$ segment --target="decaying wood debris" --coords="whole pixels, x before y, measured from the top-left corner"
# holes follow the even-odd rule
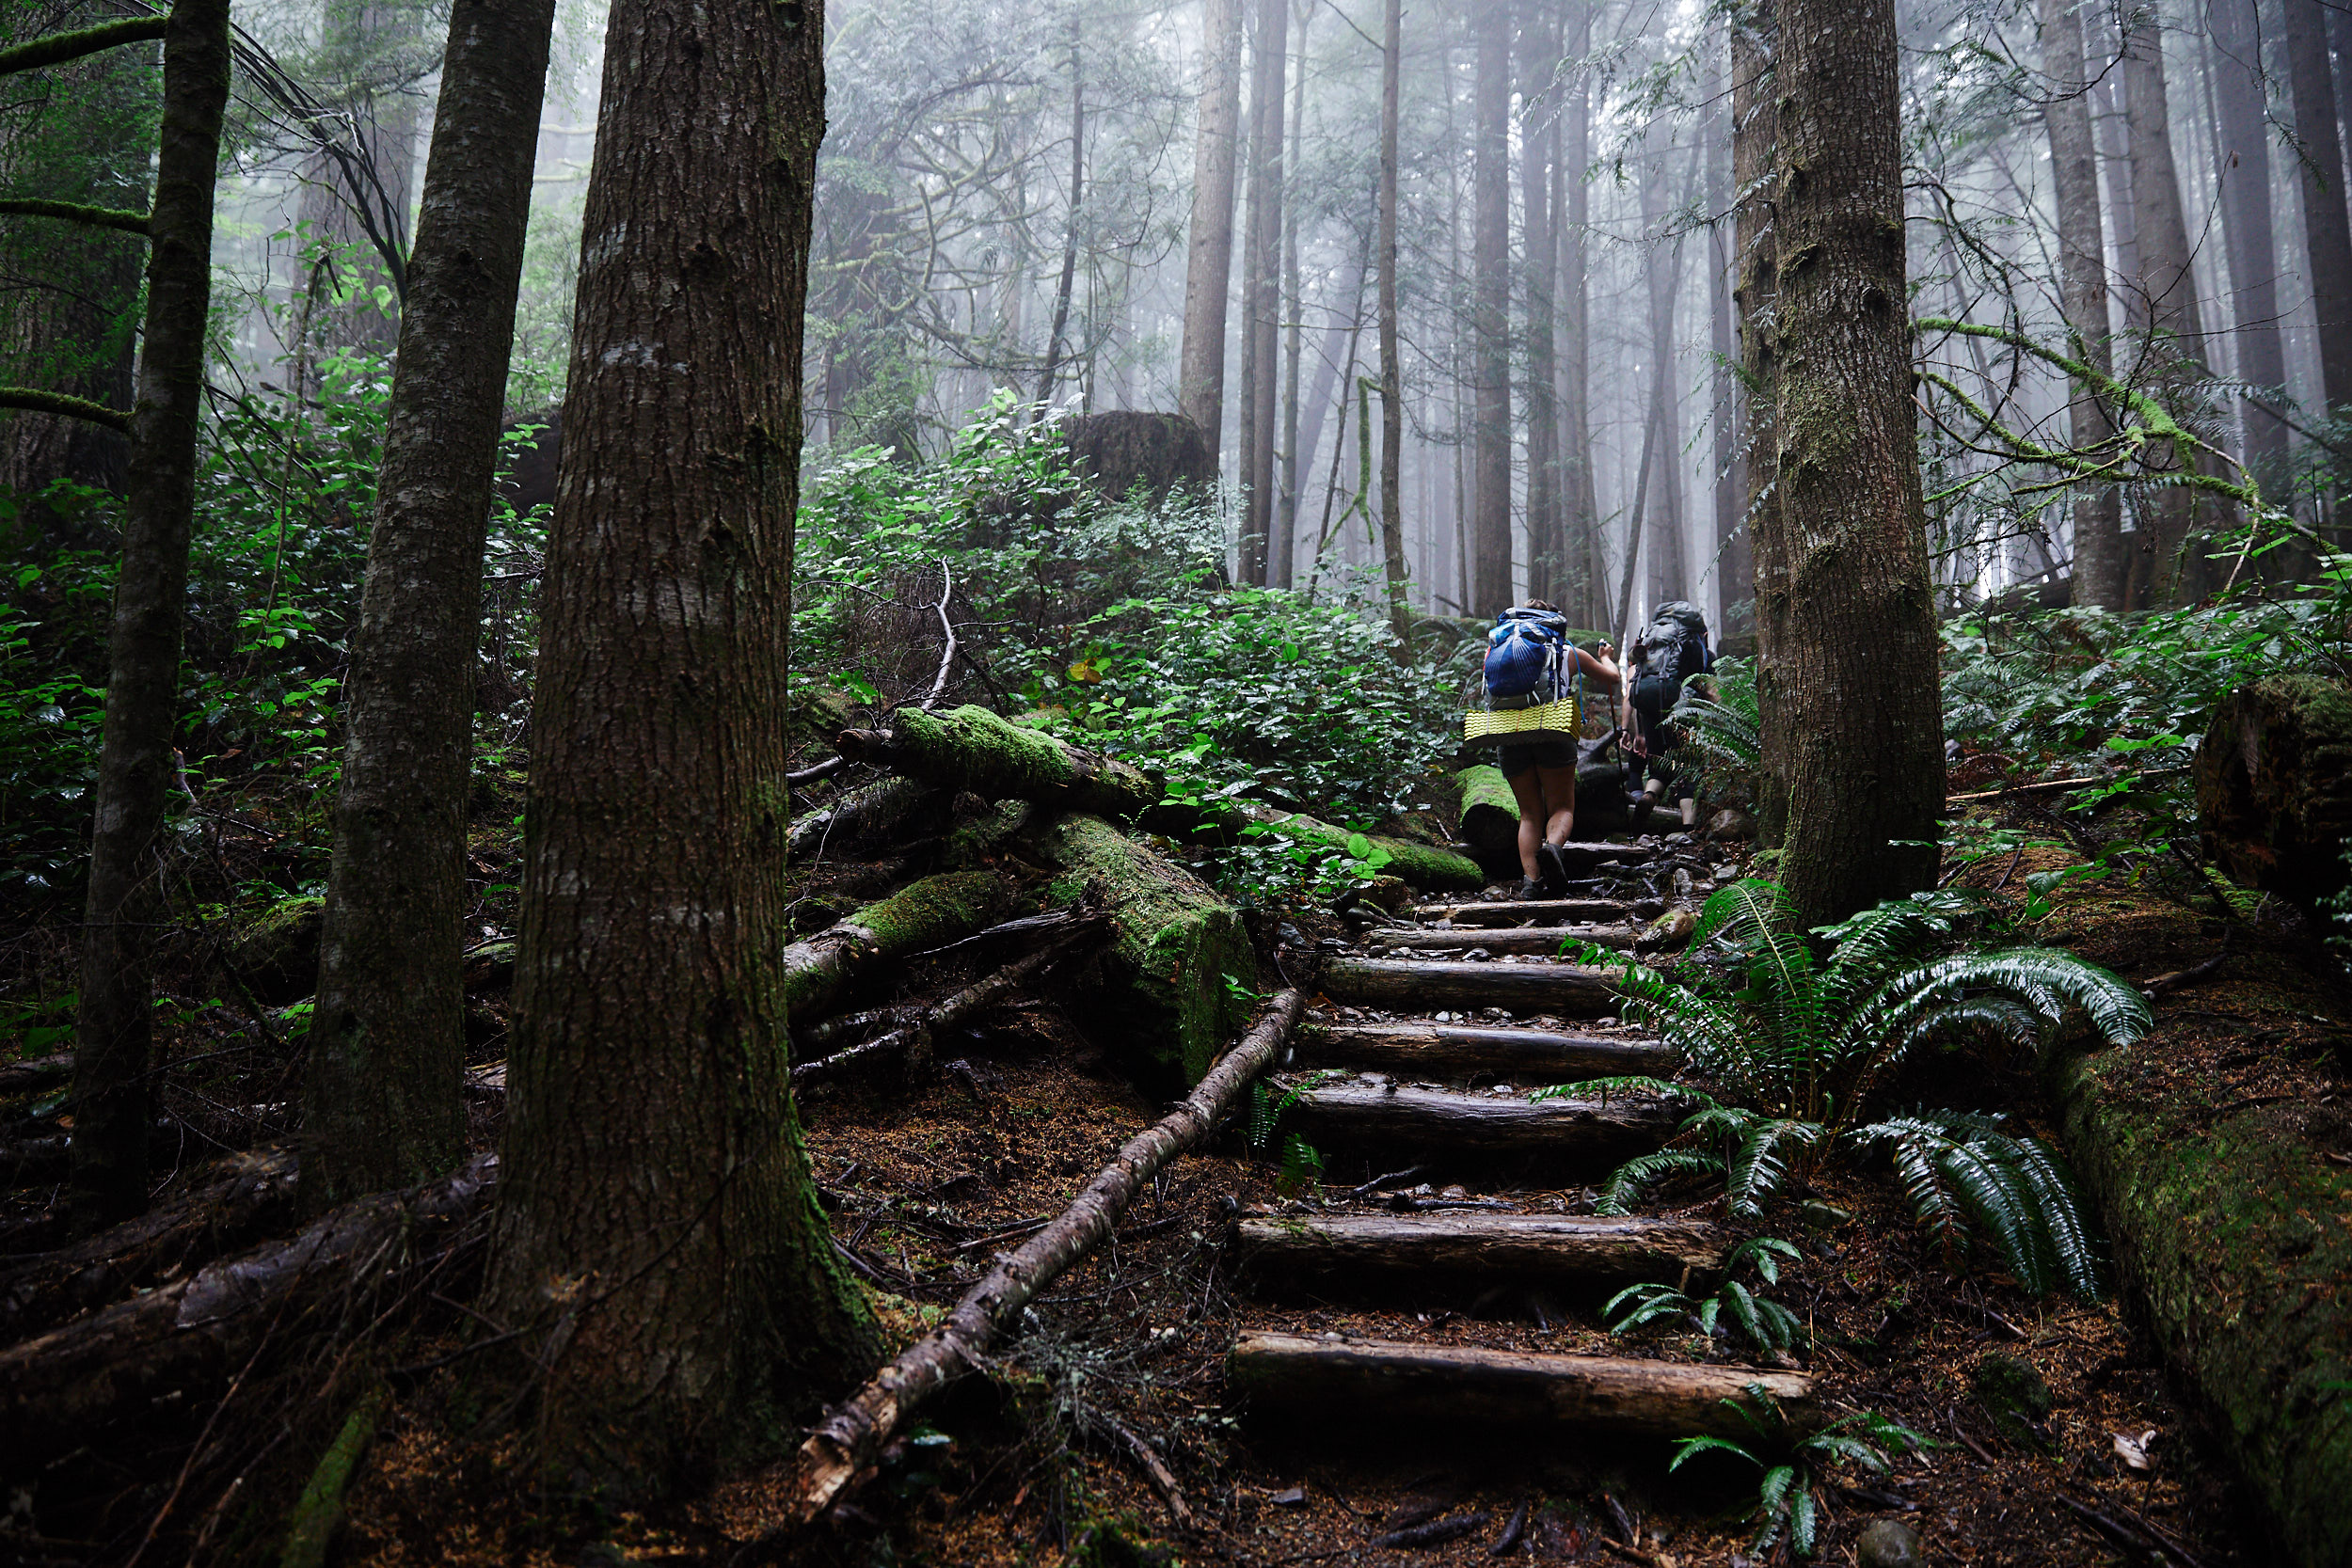
[[[989,1344],[1035,1295],[1101,1241],[1152,1176],[1172,1158],[1201,1142],[1236,1103],[1244,1090],[1279,1054],[1305,1006],[1306,993],[1294,987],[1278,994],[1262,1019],[1168,1117],[1123,1146],[1060,1217],[996,1264],[940,1325],[830,1413],[803,1444],[791,1485],[789,1525],[804,1524],[828,1507],[868,1468],[909,1415],[947,1383],[977,1366]]]

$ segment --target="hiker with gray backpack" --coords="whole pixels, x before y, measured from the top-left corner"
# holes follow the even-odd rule
[[[1465,716],[1465,740],[1501,740],[1499,766],[1513,793],[1519,816],[1518,849],[1524,879],[1517,895],[1523,899],[1565,895],[1568,877],[1562,849],[1573,832],[1581,691],[1587,677],[1613,693],[1621,680],[1612,648],[1604,641],[1590,653],[1570,642],[1565,616],[1546,601],[1534,599],[1499,615],[1491,631],[1484,666],[1484,706]]]
[[[1696,801],[1688,774],[1679,771],[1671,758],[1678,738],[1667,721],[1689,680],[1712,673],[1713,662],[1704,613],[1692,604],[1677,600],[1661,606],[1643,631],[1634,638],[1627,659],[1620,722],[1622,746],[1630,759],[1646,760],[1646,780],[1630,806],[1633,827],[1641,832],[1656,805],[1674,788],[1683,828],[1695,824]]]

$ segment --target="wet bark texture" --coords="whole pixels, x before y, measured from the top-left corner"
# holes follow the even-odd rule
[[[2043,69],[2051,97],[2043,111],[2051,149],[2057,215],[2061,307],[2087,364],[2112,378],[2113,359],[2096,150],[2082,30],[2075,0],[2042,0]],[[2074,541],[2073,598],[2076,606],[2122,610],[2125,578],[2120,488],[2105,485],[2076,495],[2073,502]],[[2070,443],[2080,451],[2112,435],[2112,422],[2089,385],[2075,385],[2070,404]]]
[[[1232,260],[1244,0],[1207,0],[1202,87],[1196,131],[1196,154],[1180,368],[1179,409],[1202,431],[1214,472],[1220,445],[1226,334]]]
[[[692,1464],[738,1457],[876,1356],[875,1329],[834,1259],[789,1097],[782,968],[787,802],[785,658],[800,435],[803,308],[816,152],[825,121],[819,6],[625,0],[612,8],[583,248],[563,467],[548,555],[510,1074],[509,1192],[501,1205],[486,1297],[492,1315],[537,1331],[540,1459],[557,1473],[620,1495],[673,1484]]]
[[[1785,882],[1809,922],[1828,921],[1932,883],[1944,789],[1936,640],[1914,432],[1899,139],[1898,50],[1893,0],[1782,0],[1775,94],[1779,103],[1778,295],[1772,336],[1776,351],[1779,504],[1757,541],[1773,678],[1765,689],[1765,732],[1783,736],[1780,783],[1787,804]]]
[[[2277,256],[2273,236],[2269,137],[2256,0],[2214,0],[2207,12],[2219,181],[2231,274],[2231,316],[2240,380],[2273,393],[2273,401],[2240,400],[2247,463],[2266,492],[2287,495],[2288,428],[2275,410],[2275,397],[2283,396],[2286,375],[2280,325]]]
[[[1734,190],[1734,300],[1738,309],[1744,400],[1743,507],[1748,539],[1759,692],[1777,692],[1782,675],[1773,657],[1780,631],[1772,615],[1788,602],[1785,562],[1779,549],[1777,384],[1781,366],[1777,344],[1777,213],[1774,183],[1779,129],[1772,90],[1779,33],[1775,0],[1757,0],[1753,7],[1735,13],[1731,24],[1732,174]],[[1759,837],[1768,845],[1779,843],[1786,815],[1787,736],[1767,725],[1759,790]]]
[[[1478,0],[1470,18],[1477,46],[1473,92],[1472,375],[1473,404],[1472,501],[1473,574],[1469,611],[1491,617],[1513,600],[1510,280],[1509,107],[1512,94],[1510,0]]]
[[[110,637],[108,690],[100,759],[84,935],[74,1093],[73,1180],[87,1206],[100,1218],[118,1221],[144,1210],[148,1197],[149,1065],[151,1046],[151,940],[164,914],[160,835],[176,761],[173,744],[208,312],[215,179],[230,69],[228,0],[178,0],[165,32],[164,107],[154,202],[143,354],[132,422],[132,469],[123,524],[122,556]]]
[[[464,1156],[462,925],[466,911],[465,840],[483,551],[505,390],[555,0],[461,0],[453,7],[387,428],[366,582],[344,689],[346,737],[304,1096],[304,1203],[313,1213],[369,1192],[407,1185],[453,1167]]]

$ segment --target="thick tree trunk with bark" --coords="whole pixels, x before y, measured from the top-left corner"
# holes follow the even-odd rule
[[[1240,62],[1245,0],[1205,0],[1206,34],[1202,54],[1203,78],[1197,120],[1196,151],[1180,363],[1179,409],[1204,433],[1213,469],[1220,448],[1227,323],[1232,254],[1235,174],[1241,81]]]
[[[1944,792],[1937,644],[1912,402],[1899,116],[1899,57],[1894,0],[1780,0],[1778,292],[1775,311],[1779,505],[1756,543],[1774,679],[1763,689],[1765,732],[1782,736],[1780,792],[1787,804],[1785,882],[1809,923],[1826,922],[1932,884]]]
[[[366,581],[343,692],[346,737],[304,1094],[304,1204],[313,1213],[371,1192],[409,1185],[453,1167],[465,1156],[463,986],[460,970],[473,680],[480,621],[481,566],[503,404],[555,0],[458,0],[452,17],[388,423]]]
[[[1492,616],[1513,602],[1511,362],[1510,321],[1509,137],[1511,29],[1511,0],[1476,0],[1470,18],[1477,44],[1473,92],[1472,366],[1472,509],[1473,577],[1468,609],[1471,614]]]
[[[2286,378],[2280,319],[2277,259],[2273,234],[2269,138],[2259,26],[2255,0],[2215,0],[2208,11],[2211,77],[2217,119],[2217,162],[2232,279],[2231,312],[2240,379],[2268,393],[2267,401],[2240,400],[2247,463],[2266,493],[2284,498],[2288,492],[2288,428],[2276,410]]]
[[[2298,160],[2310,277],[2317,317],[2318,342],[2324,397],[2331,412],[2352,404],[2352,213],[2347,210],[2342,139],[2335,111],[2334,82],[2327,47],[2327,20],[2318,0],[2282,0],[2296,135],[2302,146]]]
[[[72,1148],[74,1185],[100,1219],[120,1220],[147,1207],[152,943],[165,909],[162,833],[166,803],[177,766],[173,747],[208,318],[215,184],[230,69],[228,0],[177,0],[167,24],[162,122],[147,284],[146,327],[132,428],[132,468],[109,650],[109,672],[83,939]]]
[[[2342,847],[2352,835],[2352,690],[2315,675],[2274,675],[2239,688],[2216,707],[2194,767],[2202,852],[2243,885],[2264,889],[2315,913],[2322,900],[2344,888],[2348,877]]]
[[[548,552],[510,1074],[507,1176],[485,1295],[491,1316],[537,1332],[540,1463],[617,1496],[666,1487],[697,1465],[742,1457],[878,1355],[876,1328],[834,1257],[788,1094],[783,962],[787,698],[784,683],[801,427],[802,323],[816,155],[824,126],[821,8],[728,0],[619,0],[612,9],[583,246],[562,478]]]
[[[1589,73],[1579,69],[1564,108],[1562,149],[1564,208],[1555,234],[1559,252],[1559,283],[1554,305],[1560,331],[1566,339],[1563,356],[1561,499],[1563,578],[1554,584],[1556,605],[1578,608],[1580,625],[1605,626],[1610,620],[1603,555],[1595,499],[1589,406],[1590,333],[1587,270],[1588,189],[1586,176],[1590,142],[1591,91]],[[1577,5],[1563,53],[1581,59],[1590,45],[1591,8]]]
[[[2051,149],[2058,226],[2060,305],[2088,364],[2111,378],[2113,366],[2098,168],[2083,38],[2076,0],[2043,0],[2042,14],[2044,73],[2048,78],[2044,119]],[[2072,578],[2074,605],[2113,610],[2123,609],[2125,578],[2120,488],[2108,483],[2076,494],[2072,506],[2074,546]],[[2078,451],[2112,435],[2111,419],[2087,384],[2075,384],[2071,394],[2069,440]]]
[[[1244,421],[1238,481],[1244,491],[1239,563],[1240,579],[1264,587],[1268,581],[1275,476],[1274,447],[1279,347],[1279,265],[1282,206],[1282,92],[1286,60],[1285,36],[1289,0],[1260,0],[1253,51],[1250,174],[1245,215],[1244,311],[1240,401]]]
[[[1560,146],[1561,94],[1553,87],[1562,47],[1561,8],[1550,0],[1523,0],[1519,31],[1522,142],[1521,180],[1527,324],[1524,410],[1527,434],[1527,501],[1528,580],[1531,594],[1562,604],[1550,592],[1561,575],[1559,504],[1559,422],[1555,386],[1557,368],[1554,293],[1557,259],[1551,195]]]
[[[1404,418],[1398,279],[1399,126],[1402,52],[1401,0],[1385,0],[1384,16],[1381,132],[1377,225],[1379,341],[1382,370],[1381,527],[1392,626],[1400,650],[1408,645],[1409,610],[1406,603],[1402,491]]]
[[[1744,526],[1740,443],[1744,434],[1740,384],[1732,369],[1736,361],[1733,290],[1735,240],[1730,216],[1734,206],[1728,96],[1720,46],[1710,41],[1708,95],[1713,104],[1703,124],[1707,211],[1710,218],[1706,240],[1710,346],[1715,361],[1709,375],[1712,454],[1713,546],[1708,562],[1716,584],[1720,612],[1714,623],[1718,641],[1753,626],[1753,555]]]
[[[1779,532],[1778,318],[1778,234],[1775,189],[1780,123],[1773,87],[1779,42],[1776,0],[1757,0],[1754,7],[1735,13],[1732,23],[1731,102],[1734,208],[1734,299],[1739,310],[1744,404],[1743,512],[1750,549],[1759,694],[1777,690],[1784,674],[1774,651],[1783,632],[1772,617],[1788,603],[1786,564],[1777,547]],[[1768,846],[1781,841],[1787,803],[1780,781],[1787,777],[1789,736],[1767,726],[1759,793],[1759,836]]]

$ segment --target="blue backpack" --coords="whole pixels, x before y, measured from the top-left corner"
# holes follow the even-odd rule
[[[1565,617],[1555,611],[1518,608],[1501,612],[1490,633],[1484,669],[1486,706],[1491,710],[1537,706],[1558,701],[1567,690],[1562,673],[1570,655]]]

